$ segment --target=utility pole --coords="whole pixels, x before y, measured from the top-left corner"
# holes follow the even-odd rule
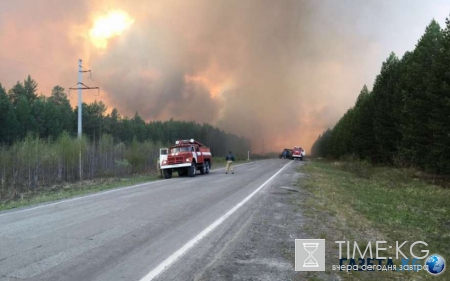
[[[78,90],[78,130],[77,134],[80,141],[79,156],[79,176],[80,182],[83,178],[82,171],[82,153],[81,149],[82,129],[82,90],[85,89],[97,89],[99,93],[99,87],[89,87],[82,83],[82,74],[86,72],[88,72],[92,75],[91,70],[83,70],[82,67],[82,61],[83,60],[79,59],[78,70],[78,79],[77,88],[69,88],[69,92],[71,90]]]
[[[78,88],[78,138],[81,139],[82,137],[82,90],[79,86]],[[78,76],[78,85],[82,84],[82,61],[83,60],[79,59]]]
[[[89,72],[91,76],[92,74],[91,70],[83,70],[82,63],[82,61],[83,60],[79,59],[78,72],[78,79],[77,88],[69,88],[69,92],[71,90],[78,90],[78,138],[81,139],[82,137],[82,90],[86,90],[97,89],[99,94],[99,87],[89,87],[82,83],[82,74]]]

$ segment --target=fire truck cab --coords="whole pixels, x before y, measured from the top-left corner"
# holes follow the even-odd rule
[[[178,173],[179,176],[184,176],[195,177],[198,169],[201,174],[209,174],[212,162],[212,156],[209,148],[194,139],[188,140],[177,140],[174,146],[171,146],[168,151],[167,159],[161,159],[161,168],[162,174],[165,179],[171,178],[174,171]]]

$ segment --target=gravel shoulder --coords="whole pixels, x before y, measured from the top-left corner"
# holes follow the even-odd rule
[[[297,169],[305,162],[296,161],[293,162],[256,195],[251,201],[233,216],[228,224],[222,226],[193,249],[159,277],[158,280],[303,280],[308,279],[308,274],[294,272],[294,239],[299,238],[312,238],[303,232],[305,221],[301,209],[292,202],[302,197],[301,187],[297,184],[302,176]]]

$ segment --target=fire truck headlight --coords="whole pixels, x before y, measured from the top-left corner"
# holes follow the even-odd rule
[[[162,165],[166,165],[167,164],[167,160],[163,160]]]
[[[190,162],[190,159],[188,158],[187,157],[186,162]]]

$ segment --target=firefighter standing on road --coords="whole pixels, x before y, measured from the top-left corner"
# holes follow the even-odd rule
[[[232,174],[234,174],[233,161],[234,163],[235,159],[231,151],[230,151],[228,155],[226,157],[226,173],[227,175],[230,170],[231,170]]]

